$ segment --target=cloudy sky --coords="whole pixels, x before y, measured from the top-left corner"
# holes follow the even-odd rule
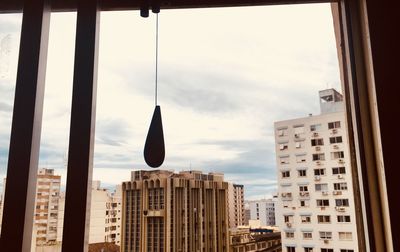
[[[161,108],[166,146],[166,158],[162,168],[178,171],[189,169],[201,170],[205,172],[223,172],[227,181],[244,184],[246,200],[270,197],[276,189],[276,177],[273,122],[319,113],[318,91],[327,88],[340,88],[339,75],[330,4],[307,4],[309,5],[206,9],[162,10],[159,16],[159,102]],[[102,181],[103,185],[110,186],[130,179],[130,172],[134,169],[148,169],[143,158],[143,147],[154,107],[155,37],[155,15],[145,19],[133,12],[101,13],[101,20],[97,110],[94,164],[94,179]],[[54,168],[65,179],[72,84],[74,43],[76,15],[72,13],[52,14],[48,60],[40,159],[40,167]],[[0,177],[4,177],[6,172],[20,28],[22,15],[0,15]]]

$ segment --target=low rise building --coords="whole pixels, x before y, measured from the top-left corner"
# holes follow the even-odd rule
[[[271,232],[263,234],[252,234],[249,229],[239,229],[235,230],[230,230],[230,252],[255,252],[259,251],[268,252],[282,252],[281,240],[281,236],[280,232]]]
[[[260,220],[260,224],[264,226],[274,226],[276,225],[275,214],[277,198],[272,198],[274,199],[266,199],[251,201],[249,201],[250,217],[251,220]]]

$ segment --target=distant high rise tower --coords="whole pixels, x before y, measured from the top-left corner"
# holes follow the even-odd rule
[[[328,252],[339,251],[354,252],[358,251],[351,167],[343,100],[342,95],[333,89],[319,91],[321,113],[320,115],[282,121],[275,123],[276,156],[278,173],[278,211],[277,222],[282,232],[282,251],[315,251]]]
[[[229,224],[229,228],[233,228],[244,225],[245,216],[244,209],[244,186],[242,185],[235,184],[229,183],[228,188],[228,204]]]
[[[178,174],[163,170],[142,171],[133,171],[131,181],[122,183],[123,198],[122,231],[122,252],[149,252],[159,251],[180,252],[227,252],[229,248],[227,196],[228,198],[228,183],[223,181],[223,174],[214,173],[204,174],[198,171],[185,171]]]

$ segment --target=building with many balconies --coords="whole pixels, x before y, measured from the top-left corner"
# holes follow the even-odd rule
[[[358,251],[358,246],[355,221],[355,210],[350,159],[343,100],[342,95],[333,89],[319,91],[321,114],[319,115],[276,122],[275,127],[276,153],[279,190],[278,205],[280,216],[277,216],[277,222],[282,232],[282,240],[283,250],[288,252],[301,251],[309,252],[313,251],[324,252],[338,251],[343,252],[353,252]]]

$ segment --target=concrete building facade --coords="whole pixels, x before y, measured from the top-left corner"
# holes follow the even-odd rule
[[[228,216],[227,204],[228,200],[228,183],[224,181],[223,174],[213,173],[203,174],[199,171],[186,171],[178,173],[164,170],[158,170],[146,171],[132,171],[131,181],[122,183],[123,199],[122,252],[149,252],[158,251],[185,252],[201,252],[205,251],[220,252],[225,252],[229,251]]]
[[[58,216],[59,198],[60,192],[61,176],[54,174],[54,169],[41,168],[38,173],[37,180],[36,205],[35,216],[34,220],[36,228],[36,245],[39,246],[44,245],[55,244],[57,239],[58,221],[57,223]]]
[[[251,220],[260,220],[260,224],[263,226],[274,226],[276,225],[275,214],[275,209],[277,201],[277,199],[261,199],[263,200],[249,201],[250,217]]]
[[[229,224],[229,228],[233,228],[244,225],[245,221],[244,197],[244,187],[243,185],[233,184],[234,183],[229,183],[228,188],[228,204]]]
[[[122,197],[121,186],[117,186],[115,191],[111,193],[109,190],[102,188],[100,181],[93,181],[92,185],[90,213],[89,240],[89,244],[102,243],[112,243],[120,246],[121,240],[121,217],[122,213],[121,209],[122,205],[121,201]],[[61,193],[59,208],[60,208],[58,221],[60,229],[57,238],[58,242],[62,243],[62,230],[64,218],[65,195]]]
[[[277,218],[277,222],[282,232],[282,239],[283,251],[293,252],[298,251],[312,251],[331,252],[338,251],[353,252],[358,251],[355,218],[355,212],[351,169],[343,101],[342,95],[333,89],[327,89],[319,92],[321,113],[320,115],[282,121],[275,123],[276,154],[278,178],[278,210],[280,214]]]

